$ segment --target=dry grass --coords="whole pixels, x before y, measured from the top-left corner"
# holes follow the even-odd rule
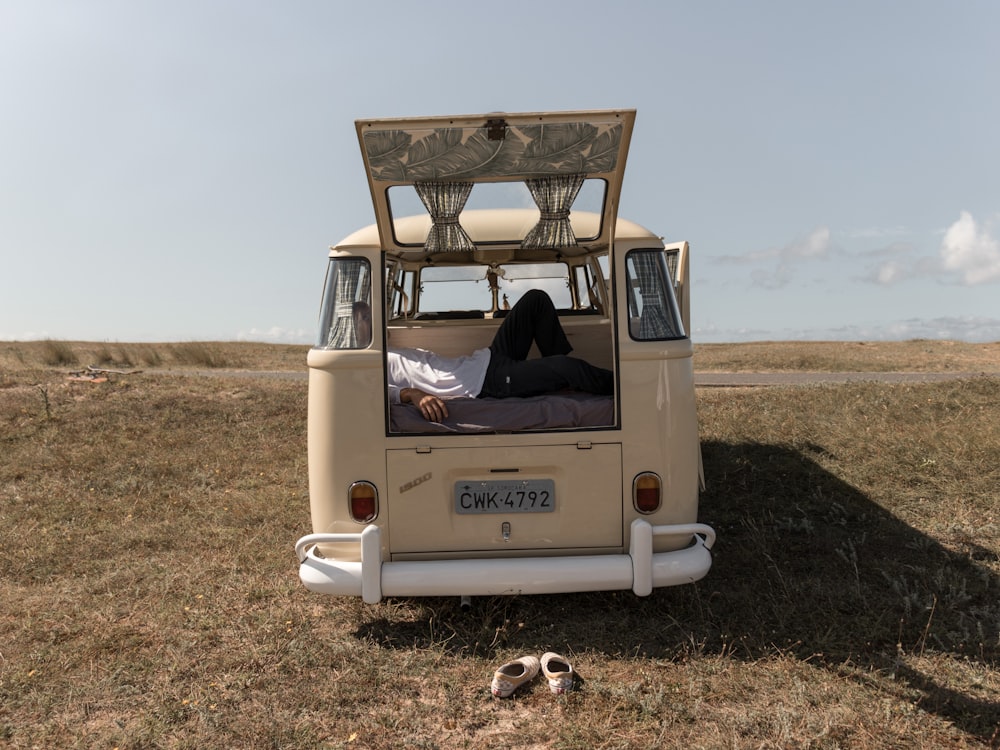
[[[719,530],[714,567],[705,581],[638,599],[629,593],[478,599],[467,613],[452,599],[391,600],[375,606],[310,594],[298,582],[292,543],[309,529],[306,477],[305,382],[144,372],[97,384],[67,383],[63,367],[44,366],[32,345],[3,345],[0,416],[0,746],[82,748],[451,748],[505,746],[513,748],[987,748],[1000,746],[1000,378],[913,385],[859,384],[749,390],[707,390],[699,395],[708,488],[701,517]],[[540,681],[509,702],[490,698],[488,676],[503,659],[550,649],[567,652],[582,677],[578,692],[557,698]],[[236,368],[301,369],[306,349],[219,344],[217,356]],[[100,345],[72,344],[83,364]],[[164,369],[178,367],[161,344]],[[718,349],[712,355],[731,362],[738,356]]]
[[[943,340],[910,340],[890,342],[759,342],[736,344],[698,344],[695,349],[695,368],[701,371],[764,372],[797,371],[838,372],[929,372],[1000,373],[1000,343],[967,343]]]
[[[695,368],[700,371],[768,372],[794,371],[853,372],[939,372],[1000,374],[1000,343],[974,344],[950,341],[911,340],[899,342],[760,342],[737,344],[698,344],[695,348]],[[0,373],[36,368],[46,370],[55,367],[73,368],[89,365],[113,368],[253,370],[270,371],[304,371],[308,347],[300,345],[273,345],[245,342],[117,343],[68,342],[47,340],[31,342],[0,342]]]
[[[247,369],[267,371],[304,371],[308,347],[300,345],[274,345],[245,342],[114,343],[100,342],[76,342],[46,340],[27,342],[0,342],[0,373],[4,376],[15,371],[35,370],[42,374],[54,368],[77,369],[90,365],[112,369],[233,369]]]

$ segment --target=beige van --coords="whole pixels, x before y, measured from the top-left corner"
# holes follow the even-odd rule
[[[655,233],[617,216],[624,169],[635,118],[634,109],[371,120],[355,123],[378,221],[344,239],[330,250],[317,345],[309,351],[308,460],[313,533],[297,541],[301,580],[311,591],[360,597],[372,604],[387,596],[505,595],[630,589],[641,597],[660,587],[696,582],[710,569],[714,529],[697,521],[702,480],[689,323],[688,244],[665,244]],[[449,416],[438,418],[400,397],[386,371],[396,348],[458,358],[489,347],[499,327],[524,295],[537,288],[547,293],[575,357],[613,373],[612,394],[569,390],[514,397],[468,394],[443,400]]]

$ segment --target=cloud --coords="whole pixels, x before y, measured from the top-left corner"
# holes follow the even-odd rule
[[[851,239],[880,239],[899,236],[909,234],[909,230],[903,226],[896,226],[894,227],[871,227],[853,230],[846,232],[846,236]]]
[[[990,233],[989,228],[980,229],[970,213],[962,211],[959,218],[946,232],[941,246],[940,253],[944,269],[959,274],[963,284],[970,286],[1000,281],[1000,244]]]
[[[903,242],[895,242],[888,245],[874,249],[860,252],[859,255],[872,258],[896,258],[913,253],[914,249],[913,245]]]
[[[908,243],[897,242],[859,255],[877,261],[866,266],[865,273],[856,278],[860,281],[886,286],[918,278],[937,277],[941,272],[941,262],[936,258],[924,256],[915,257],[915,248]]]
[[[822,226],[785,245],[728,256],[716,256],[714,260],[725,264],[754,266],[750,273],[752,286],[771,290],[783,288],[796,281],[797,268],[808,262],[828,259],[836,253],[856,262],[854,280],[884,286],[890,286],[918,279],[932,279],[945,283],[951,282],[969,286],[1000,282],[1000,241],[993,236],[991,225],[979,226],[969,212],[962,211],[960,217],[945,232],[938,255],[918,255],[911,242],[896,241],[875,250],[846,253],[832,242],[830,228]],[[907,232],[903,227],[857,230],[846,235],[852,238],[886,237]]]
[[[751,281],[754,286],[766,289],[779,289],[785,287],[793,281],[793,275],[788,263],[781,263],[773,269],[753,269],[750,274]]]
[[[781,262],[790,262],[798,260],[825,257],[831,251],[830,231],[828,227],[822,226],[815,229],[807,235],[783,246],[769,248],[762,250],[748,252],[740,255],[719,256],[717,260],[728,263],[734,262],[753,263],[769,260],[777,260]]]
[[[41,332],[29,331],[18,334],[0,334],[0,341],[27,341],[44,340],[53,338],[51,334],[45,331]]]
[[[825,259],[831,254],[832,249],[830,229],[824,225],[813,230],[807,235],[792,241],[786,245],[748,252],[740,255],[716,256],[715,261],[728,264],[758,265],[750,274],[752,285],[767,289],[778,289],[786,286],[794,280],[793,267],[802,262]]]
[[[882,325],[856,329],[865,333],[868,340],[907,340],[918,339],[955,340],[973,343],[980,342],[991,342],[1000,340],[1000,320],[978,316],[946,316],[930,319],[914,318],[889,322]]]
[[[977,316],[931,318],[914,318],[862,325],[856,324],[830,327],[792,328],[777,329],[723,328],[716,325],[696,326],[692,335],[695,342],[710,343],[734,343],[752,341],[892,341],[920,339],[953,340],[974,343],[1000,341],[1000,319]]]
[[[267,329],[252,328],[238,333],[236,337],[236,341],[243,341],[265,343],[305,344],[312,343],[314,338],[313,332],[308,332],[303,329],[289,329],[278,326],[273,326]]]
[[[831,248],[829,228],[824,226],[816,229],[808,235],[804,239],[794,242],[782,249],[782,257],[786,259],[811,259],[828,256]]]
[[[881,285],[890,285],[899,281],[904,280],[913,276],[912,270],[912,266],[895,260],[890,260],[875,269],[873,281]]]

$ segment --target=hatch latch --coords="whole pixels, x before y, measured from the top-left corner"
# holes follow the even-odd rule
[[[493,118],[486,121],[487,136],[490,141],[500,141],[505,140],[507,127],[506,121],[502,118]]]

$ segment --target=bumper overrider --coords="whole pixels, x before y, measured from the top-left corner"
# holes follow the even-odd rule
[[[361,596],[364,602],[373,604],[388,596],[475,596],[560,593],[631,589],[637,596],[648,596],[654,588],[692,583],[704,577],[712,566],[711,550],[717,536],[712,527],[702,524],[652,525],[640,518],[631,523],[629,548],[627,554],[416,561],[382,561],[381,556],[381,528],[372,524],[359,533],[312,534],[302,537],[296,544],[300,579],[309,590],[319,593],[343,596]],[[317,556],[316,545],[326,543],[352,543],[360,545],[360,562],[349,562]],[[684,548],[668,552],[653,552],[653,537],[688,537],[692,542]]]

